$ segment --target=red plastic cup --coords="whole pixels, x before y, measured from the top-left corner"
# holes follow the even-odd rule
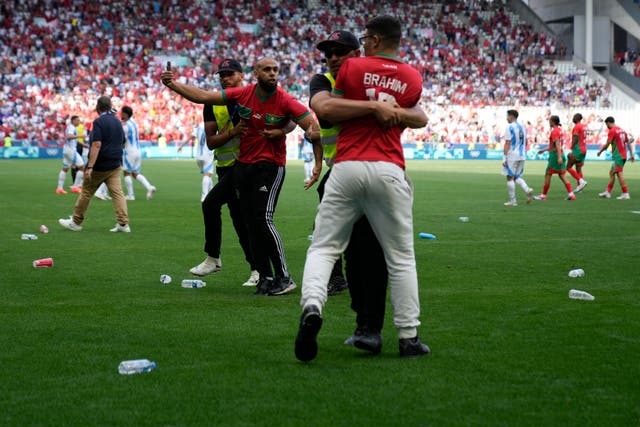
[[[45,259],[41,259],[35,260],[33,262],[33,266],[36,267],[53,267],[53,259],[51,258],[43,258]]]

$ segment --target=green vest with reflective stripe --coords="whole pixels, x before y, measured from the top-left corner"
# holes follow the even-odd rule
[[[223,145],[214,150],[214,157],[217,167],[225,167],[232,166],[238,157],[239,153],[240,137],[236,136]],[[230,119],[227,107],[226,105],[220,106],[214,105],[213,110],[219,133],[223,133],[234,128],[234,126]]]
[[[340,125],[335,125],[329,128],[320,128],[321,141],[322,143],[325,162],[330,169],[333,166],[336,154],[337,149],[336,148],[337,137],[340,129]],[[324,74],[330,82],[333,90],[335,84],[335,80],[331,74],[328,72]]]

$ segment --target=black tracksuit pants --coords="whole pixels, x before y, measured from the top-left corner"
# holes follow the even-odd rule
[[[278,231],[273,221],[273,217],[285,176],[285,167],[270,162],[263,161],[250,164],[237,162],[234,174],[234,183],[239,196],[240,208],[249,232],[249,240],[256,267],[260,274],[261,278],[274,277],[274,272],[276,278],[290,277],[287,267],[282,240]]]
[[[216,167],[216,173],[218,177],[218,182],[207,195],[202,203],[202,209],[205,228],[205,240],[204,251],[210,256],[216,258],[220,258],[222,235],[222,206],[226,204],[228,207],[231,219],[247,261],[253,271],[256,269],[250,247],[247,227],[240,208],[240,204],[235,191],[233,178],[235,165],[226,167]]]

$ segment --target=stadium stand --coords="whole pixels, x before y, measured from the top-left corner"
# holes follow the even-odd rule
[[[215,64],[225,57],[236,57],[249,68],[260,57],[271,56],[281,63],[281,85],[305,101],[310,76],[324,70],[314,43],[338,27],[360,33],[368,18],[385,12],[399,16],[406,25],[406,37],[400,55],[424,75],[423,105],[430,111],[431,123],[426,129],[408,132],[405,137],[419,142],[439,140],[456,143],[499,143],[497,135],[504,125],[503,106],[529,109],[532,135],[545,127],[550,108],[579,108],[594,111],[611,106],[611,91],[605,80],[592,78],[565,58],[566,49],[547,34],[537,32],[506,8],[504,0],[484,0],[408,2],[363,0],[297,1],[239,0],[207,1],[161,0],[142,2],[61,0],[57,1],[26,0],[6,2],[0,7],[0,136],[12,135],[13,140],[41,146],[53,145],[63,134],[67,118],[77,113],[88,126],[94,117],[94,101],[101,94],[113,96],[115,106],[133,105],[143,141],[156,141],[162,135],[174,142],[187,139],[201,118],[199,107],[177,99],[161,86],[158,77],[167,57],[186,65],[179,70],[181,80],[207,89],[216,87]],[[593,113],[593,124],[600,119]]]

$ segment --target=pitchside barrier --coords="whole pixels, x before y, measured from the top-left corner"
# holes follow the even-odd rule
[[[408,143],[403,145],[404,157],[409,160],[503,160],[503,150],[489,148],[482,144],[476,144],[472,147],[468,144],[428,144],[419,146],[416,144]],[[53,142],[46,147],[24,146],[21,141],[15,141],[12,147],[0,147],[0,159],[27,159],[50,158],[62,158],[62,147],[56,147]],[[194,158],[195,153],[192,146],[185,146],[179,153],[177,149],[179,144],[172,142],[168,143],[166,147],[160,147],[145,140],[141,145],[142,154],[143,158],[186,159]],[[588,145],[586,159],[590,161],[598,160],[611,161],[611,152],[607,151],[598,158],[597,153],[600,147],[596,145]],[[287,160],[302,159],[299,147],[296,143],[287,143]],[[531,148],[526,152],[527,160],[545,160],[549,157],[547,152],[540,155],[537,154],[539,148]]]

